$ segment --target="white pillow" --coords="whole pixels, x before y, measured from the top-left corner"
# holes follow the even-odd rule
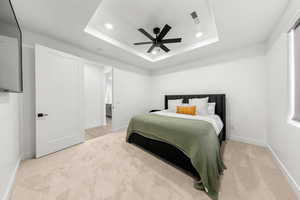
[[[204,98],[197,98],[189,99],[189,104],[191,105],[195,105],[196,107],[196,111],[197,115],[207,115],[208,113],[208,97]]]
[[[177,106],[181,105],[183,100],[184,99],[177,99],[175,100],[168,100],[168,111],[171,112],[176,112]]]
[[[216,103],[214,102],[212,103],[208,103],[208,114],[213,115],[215,114],[215,109]]]

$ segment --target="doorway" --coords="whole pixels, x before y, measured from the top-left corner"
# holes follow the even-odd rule
[[[87,93],[91,87],[95,87],[97,91],[94,90],[89,98],[95,99],[97,95],[95,95],[99,90],[103,90],[103,93],[101,93],[102,99],[96,99],[94,103],[90,105],[86,99],[86,101],[89,105],[85,105],[88,107],[93,107],[91,108],[95,113],[98,110],[102,110],[100,114],[103,121],[102,123],[98,123],[99,125],[95,124],[94,126],[86,126],[85,133],[85,139],[86,141],[90,140],[112,133],[112,122],[113,98],[112,86],[113,82],[113,68],[109,66],[104,66],[103,69],[102,75],[98,75],[95,71],[90,73],[88,68],[86,69],[87,71],[85,74],[86,83],[86,87],[85,89]],[[91,86],[91,76],[98,77],[98,81],[94,79],[94,86]],[[88,113],[87,113],[85,118],[89,118]],[[98,105],[102,108],[97,107],[92,105]],[[89,94],[85,95],[89,97]]]

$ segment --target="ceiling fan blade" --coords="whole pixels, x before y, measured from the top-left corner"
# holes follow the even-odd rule
[[[142,28],[138,29],[138,30],[151,40],[154,41],[154,38],[147,32]]]
[[[134,45],[140,45],[149,44],[153,44],[153,42],[140,42],[138,43],[134,43]]]
[[[168,48],[163,44],[161,44],[160,47],[162,49],[166,52],[169,52],[171,50]]]
[[[171,25],[170,27],[167,23],[161,31],[158,37],[157,38],[158,40],[162,40],[169,31],[170,31],[171,27]]]
[[[147,53],[151,53],[154,48],[156,45],[154,43],[149,49],[147,52]]]
[[[164,43],[178,43],[182,41],[182,38],[173,38],[171,39],[165,39],[160,42]]]

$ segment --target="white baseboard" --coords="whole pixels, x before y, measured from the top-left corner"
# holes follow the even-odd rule
[[[240,136],[234,135],[230,135],[228,139],[231,140],[233,140],[245,143],[256,145],[265,147],[267,146],[266,142],[258,140],[252,139],[253,138],[248,138]]]
[[[18,160],[14,170],[13,169],[13,174],[12,174],[8,184],[7,183],[7,187],[2,200],[10,200],[11,198],[12,192],[14,185],[17,172],[21,161],[21,156]]]
[[[269,149],[272,154],[274,158],[278,164],[281,171],[287,179],[292,188],[296,194],[298,199],[299,200],[300,200],[300,188],[299,186],[291,175],[288,171],[284,164],[282,162],[279,158],[277,154],[275,152],[270,145],[267,145],[268,150]]]

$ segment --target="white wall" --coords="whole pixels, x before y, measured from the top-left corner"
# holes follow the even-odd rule
[[[36,114],[35,107],[35,62],[34,57],[35,53],[33,48],[23,47],[23,85],[24,89],[23,96],[23,105],[24,103],[23,112],[23,119],[24,127],[21,144],[22,144],[22,154],[23,158],[29,158],[34,157],[35,153],[35,130],[36,132],[35,119]]]
[[[300,17],[300,1],[291,0],[289,7],[282,19],[282,21],[272,37],[270,41],[270,48],[266,56],[268,67],[268,123],[268,131],[267,140],[270,147],[281,164],[282,168],[289,178],[290,182],[297,193],[300,200],[300,160],[299,162],[300,154],[299,148],[300,140],[300,128],[292,125],[288,123],[289,108],[290,104],[289,97],[289,80],[288,49],[288,38],[286,33],[291,25],[294,21],[296,16]],[[275,35],[277,39],[274,39]]]
[[[164,105],[164,95],[169,94],[190,94],[225,93],[227,102],[227,134],[232,138],[257,144],[264,145],[266,141],[266,117],[267,113],[266,106],[267,92],[266,88],[267,84],[266,79],[266,68],[264,56],[257,56],[250,58],[241,58],[233,61],[229,61],[203,67],[195,68],[163,75],[155,75],[151,81],[152,85],[152,101],[151,103],[152,109],[162,109]]]
[[[274,44],[267,55],[268,71],[268,96],[268,131],[267,140],[269,145],[281,161],[294,182],[294,187],[300,192],[299,183],[300,185],[300,161],[299,163],[300,155],[299,147],[300,141],[300,128],[289,124],[288,122],[289,108],[289,100],[288,63],[288,56],[287,52],[288,48],[287,41],[287,34],[283,34]]]
[[[8,200],[8,194],[14,180],[14,175],[18,166],[21,157],[19,148],[20,134],[21,106],[21,94],[5,93],[0,93],[0,199]]]
[[[103,67],[89,64],[85,64],[84,69],[84,82],[85,104],[85,128],[88,129],[88,128],[92,128],[104,125],[105,121],[104,120],[105,113],[104,106],[104,92],[105,88],[104,81],[105,83],[104,71]]]
[[[129,121],[131,117],[137,114],[144,113],[148,112],[150,107],[149,102],[150,104],[149,97],[151,96],[150,91],[150,78],[148,75],[144,75],[133,72],[123,70],[114,68],[113,71],[113,100],[114,104],[113,115],[113,120],[112,124],[114,129],[121,129],[127,127]]]

